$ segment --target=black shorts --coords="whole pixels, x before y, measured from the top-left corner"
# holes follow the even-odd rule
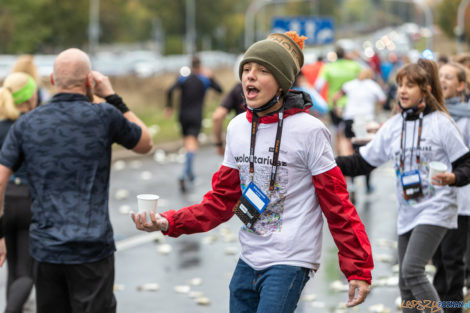
[[[34,272],[36,291],[37,313],[116,313],[116,301],[113,290],[114,284],[114,255],[96,262],[80,264],[57,264],[34,261]]]
[[[346,138],[351,138],[356,137],[354,132],[352,128],[353,124],[353,120],[343,120],[344,132]]]
[[[337,127],[339,126],[342,121],[342,118],[336,114],[335,110],[330,110],[329,112],[332,124]]]
[[[186,119],[184,120],[180,120],[180,123],[183,137],[184,136],[193,136],[197,138],[200,132],[201,128],[201,120],[192,120]]]

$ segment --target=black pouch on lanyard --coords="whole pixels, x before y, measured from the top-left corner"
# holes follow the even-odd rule
[[[422,196],[423,195],[420,175],[418,170],[413,170],[415,171],[411,171],[403,173],[401,179],[403,191],[404,196],[405,200],[409,200],[418,198]]]
[[[251,228],[259,218],[261,214],[267,206],[270,200],[252,181],[248,186],[235,206],[234,205],[233,211],[248,228]]]

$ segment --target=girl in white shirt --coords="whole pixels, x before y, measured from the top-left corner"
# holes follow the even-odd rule
[[[411,302],[424,304],[425,299],[437,304],[440,300],[436,290],[426,277],[424,267],[432,257],[447,230],[457,227],[457,206],[455,189],[448,186],[463,186],[470,181],[470,154],[455,124],[450,117],[444,105],[441,86],[438,79],[438,72],[436,63],[430,60],[420,59],[417,63],[404,66],[397,74],[396,79],[398,86],[398,102],[402,112],[390,118],[380,129],[372,141],[360,149],[358,153],[352,156],[335,158],[344,175],[351,176],[363,175],[369,173],[376,167],[388,161],[392,160],[396,173],[396,192],[399,204],[397,222],[399,267],[399,284],[404,312],[417,312],[417,307]],[[429,178],[429,165],[430,161],[440,161],[447,165],[449,171]],[[429,312],[430,308],[426,308],[424,312]]]

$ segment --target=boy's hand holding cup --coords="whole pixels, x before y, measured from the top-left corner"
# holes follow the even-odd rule
[[[136,225],[137,229],[151,232],[152,231],[165,231],[169,228],[168,221],[157,213],[156,214],[159,197],[158,195],[150,194],[141,194],[137,196],[138,206],[138,213],[131,212],[131,217]]]

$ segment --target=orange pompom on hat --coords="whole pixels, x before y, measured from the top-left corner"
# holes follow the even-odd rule
[[[282,89],[284,96],[292,86],[298,73],[303,65],[304,57],[302,51],[306,37],[300,36],[294,31],[290,31],[285,33],[275,33],[268,36],[265,40],[259,41],[250,46],[244,55],[239,67],[239,75],[241,80],[244,64],[251,62],[255,62],[264,66],[269,70],[276,79]]]

